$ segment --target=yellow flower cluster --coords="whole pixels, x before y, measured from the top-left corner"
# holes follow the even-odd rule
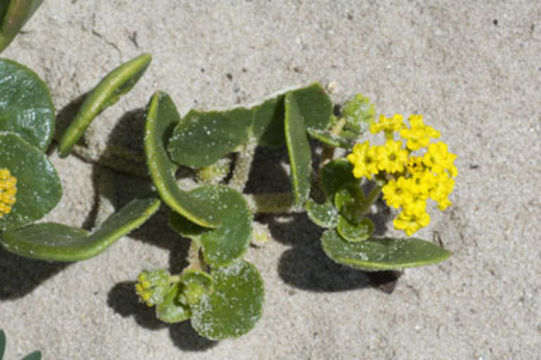
[[[0,218],[10,213],[14,204],[15,204],[16,200],[17,186],[16,188],[17,180],[14,176],[12,176],[9,170],[4,168],[5,169],[0,169]]]
[[[376,175],[384,183],[382,187],[383,198],[389,206],[402,209],[401,213],[396,217],[393,223],[396,228],[404,231],[409,236],[430,223],[430,217],[426,211],[426,202],[429,198],[437,202],[440,210],[445,209],[452,204],[448,198],[453,189],[455,182],[453,178],[457,176],[458,172],[454,162],[456,155],[448,152],[447,146],[444,142],[430,143],[431,139],[440,138],[440,133],[433,128],[424,124],[422,115],[411,115],[408,119],[410,127],[406,126],[402,116],[397,114],[390,118],[380,116],[379,122],[374,122],[370,128],[372,133],[384,132],[387,139],[385,145],[370,145],[368,141],[354,146],[353,152],[346,157],[354,166],[353,175],[358,178],[363,177],[370,179]],[[411,153],[418,150],[427,150],[421,155],[415,155]],[[400,140],[394,141],[395,132],[399,135]]]

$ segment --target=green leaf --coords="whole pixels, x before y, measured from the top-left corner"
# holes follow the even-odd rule
[[[253,112],[252,127],[252,133],[262,146],[277,147],[282,145],[285,139],[284,134],[285,108],[284,102],[285,94],[280,94],[252,108]],[[329,126],[332,114],[332,103],[322,86],[317,82],[305,87],[289,91],[297,103],[300,114],[303,116],[306,128],[323,130]]]
[[[17,185],[16,201],[9,213],[0,218],[0,230],[12,229],[23,226],[42,217],[55,207],[62,195],[62,190],[60,180],[55,169],[44,153],[15,134],[0,132],[0,169],[7,169],[17,180]]]
[[[189,306],[193,306],[200,301],[203,295],[209,294],[212,290],[212,277],[208,274],[203,271],[191,269],[184,272],[181,276],[180,281],[182,285],[182,292],[179,296],[180,302]]]
[[[319,204],[310,199],[306,203],[305,207],[308,216],[312,222],[319,226],[323,228],[336,228],[338,221],[338,213],[337,209],[333,206],[331,202],[326,202],[322,204]]]
[[[171,159],[178,164],[193,167],[203,167],[212,164],[229,153],[233,152],[238,146],[248,142],[248,131],[251,124],[252,111],[244,108],[236,108],[231,110],[221,112],[217,111],[201,112],[194,110],[190,111],[177,125],[169,141],[168,149]]]
[[[364,216],[364,211],[365,197],[363,192],[358,183],[345,183],[345,185],[336,192],[334,196],[334,203],[340,214],[352,223],[359,223]]]
[[[20,30],[41,4],[44,0],[2,0],[0,3],[0,52],[4,50],[11,42]]]
[[[340,190],[347,186],[354,185],[358,187],[360,182],[352,175],[353,167],[347,159],[341,158],[340,159],[336,159],[329,162],[322,167],[320,171],[320,183],[328,199],[334,199],[336,193]]]
[[[340,236],[345,240],[349,242],[356,242],[363,241],[369,238],[373,234],[374,230],[374,225],[372,221],[368,218],[364,218],[358,223],[353,223],[349,221],[343,216],[339,216],[337,227],[337,230]]]
[[[200,335],[209,339],[216,340],[240,336],[252,329],[261,316],[264,299],[264,291],[263,282],[256,268],[248,262],[240,261],[226,267],[221,267],[212,271],[212,275],[214,287],[212,292],[203,296],[199,302],[192,307],[192,326]]]
[[[2,235],[1,244],[6,250],[26,257],[52,261],[76,261],[88,259],[99,254],[104,251],[116,241],[133,230],[140,226],[158,210],[160,202],[157,198],[152,198],[137,199],[130,202],[118,212],[110,216],[97,231],[90,235],[86,230],[55,223],[45,223],[33,224],[19,229],[6,231]]]
[[[86,98],[74,119],[60,140],[59,147],[59,151],[60,157],[66,157],[90,124],[101,111],[117,102],[121,96],[130,91],[142,76],[150,63],[152,58],[151,54],[145,53],[123,64],[116,68],[103,78],[90,93]]]
[[[309,128],[307,130],[309,135],[314,138],[325,144],[340,148],[351,149],[354,143],[355,142],[348,139],[338,135],[332,133],[326,130],[322,130]]]
[[[0,330],[0,360],[2,360],[5,353],[6,343],[6,339],[5,332],[2,330]]]
[[[250,242],[252,229],[252,215],[247,204],[242,195],[232,189],[225,186],[213,185],[208,185],[197,188],[190,193],[194,198],[211,208],[215,209],[222,220],[222,225],[215,229],[206,229],[198,226],[175,214],[171,214],[171,226],[182,235],[200,243],[202,248],[205,261],[212,266],[227,266],[244,254]]]
[[[342,112],[343,117],[347,120],[344,129],[345,131],[349,131],[358,136],[368,129],[370,125],[374,120],[375,108],[374,104],[367,98],[358,93],[344,105]]]
[[[30,69],[13,61],[5,59],[0,59],[0,131],[15,133],[28,142],[42,151],[46,150],[53,136],[55,127],[55,109],[47,85]]]
[[[25,356],[22,360],[41,360],[42,356],[42,353],[39,351],[35,351]]]
[[[186,305],[180,302],[179,297],[181,293],[182,289],[182,285],[179,283],[175,283],[168,292],[164,299],[162,303],[156,306],[156,316],[162,321],[169,323],[177,323],[189,319],[191,315],[190,308]]]
[[[214,209],[206,207],[203,203],[187,192],[180,190],[176,183],[174,173],[177,167],[169,158],[166,149],[166,142],[174,128],[180,119],[176,106],[168,95],[162,92],[156,92],[151,99],[147,108],[147,115],[145,128],[144,145],[146,159],[150,175],[155,186],[163,201],[174,211],[191,221],[201,226],[212,228],[218,227],[222,221]]]
[[[309,196],[311,183],[311,150],[306,133],[306,129],[303,117],[300,111],[296,101],[292,93],[287,93],[285,99],[285,133],[286,141],[291,167],[291,176],[294,199],[294,205],[299,206],[303,206]]]
[[[416,238],[401,239],[387,238],[371,238],[367,240],[359,242],[348,242],[342,239],[335,230],[327,230],[323,235],[321,240],[323,249],[329,258],[338,263],[354,268],[369,271],[390,270],[434,264],[446,260],[452,253],[432,243]]]

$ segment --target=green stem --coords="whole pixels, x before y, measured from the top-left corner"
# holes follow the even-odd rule
[[[293,195],[290,193],[266,193],[262,194],[248,194],[244,196],[253,214],[269,213],[276,214],[304,211],[304,209],[296,210],[293,206]]]
[[[372,188],[370,192],[366,198],[364,203],[360,210],[362,214],[366,213],[374,203],[375,203],[379,196],[381,192],[382,186],[383,185],[379,183],[375,183],[377,184]]]
[[[189,265],[187,269],[196,270],[200,270],[204,271],[204,270],[206,266],[202,260],[200,254],[200,245],[199,243],[195,241],[191,241],[191,243],[188,252],[188,259]]]

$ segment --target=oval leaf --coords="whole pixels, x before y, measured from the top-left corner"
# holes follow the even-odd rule
[[[263,282],[256,268],[252,264],[240,261],[227,267],[223,267],[213,270],[212,275],[214,287],[211,293],[203,296],[199,302],[192,307],[192,326],[200,335],[209,339],[216,340],[240,336],[252,329],[261,316],[264,299],[264,291]]]
[[[215,209],[222,220],[222,225],[215,229],[206,229],[196,226],[185,219],[175,214],[171,214],[171,226],[182,235],[196,241],[200,242],[205,260],[208,264],[215,267],[228,265],[244,254],[250,242],[252,230],[252,216],[248,206],[242,195],[227,186],[207,185],[194,190],[189,194],[208,207]]]
[[[252,129],[252,133],[261,146],[277,147],[283,145],[285,140],[284,133],[285,109],[284,102],[285,94],[281,94],[267,100],[258,106],[253,107]],[[322,130],[327,128],[330,124],[332,113],[332,103],[322,86],[317,82],[305,87],[289,91],[296,100],[300,114],[304,117],[305,126],[309,128]]]
[[[291,92],[285,95],[285,133],[286,141],[291,167],[291,175],[294,198],[294,204],[297,206],[303,206],[309,196],[311,183],[310,177],[311,173],[311,150],[306,133],[306,129],[303,117],[301,114],[295,98]]]
[[[59,151],[60,157],[66,157],[90,124],[101,111],[117,102],[121,96],[130,91],[142,76],[150,63],[152,58],[151,54],[145,53],[117,67],[102,79],[86,98],[74,119],[60,140],[59,147]]]
[[[179,297],[181,293],[182,286],[179,282],[173,285],[164,298],[164,301],[160,304],[156,306],[156,314],[157,318],[164,322],[169,323],[177,323],[189,319],[191,315],[190,308],[186,305],[180,302]]]
[[[236,147],[247,142],[248,138],[248,130],[250,126],[252,114],[250,110],[243,108],[236,108],[231,110],[222,112],[217,111],[205,112],[201,112],[194,110],[190,111],[176,126],[172,136],[169,140],[168,149],[171,159],[180,165],[195,167],[203,167],[212,164],[229,153],[234,151]]]
[[[39,351],[35,351],[27,355],[23,358],[20,360],[41,360],[42,358],[42,353]]]
[[[0,131],[11,132],[15,133],[23,139],[44,152],[50,143],[55,129],[55,109],[47,86],[33,71],[22,65],[8,59],[0,59],[0,102]]]
[[[163,201],[174,211],[191,221],[203,227],[215,228],[220,225],[221,221],[217,213],[187,192],[180,190],[175,180],[174,173],[176,166],[169,158],[165,146],[165,142],[170,136],[174,128],[180,119],[176,106],[168,95],[162,92],[156,92],[151,99],[147,109],[144,142],[145,153],[149,172],[155,186]]]
[[[387,238],[371,238],[367,240],[359,242],[348,242],[343,240],[335,230],[327,230],[323,235],[321,240],[323,249],[327,256],[336,262],[350,267],[367,271],[389,270],[428,265],[438,263],[447,259],[452,253],[432,243],[416,238],[401,239]]]
[[[345,240],[349,242],[357,242],[365,240],[369,238],[373,234],[374,230],[374,225],[372,221],[368,218],[364,218],[358,223],[352,223],[342,216],[339,216],[337,227],[337,230],[340,236]]]
[[[41,4],[44,0],[2,0],[0,4],[0,52],[4,50],[11,42],[20,30]]]
[[[369,128],[370,124],[374,121],[375,107],[373,103],[366,97],[361,94],[358,94],[344,104],[342,114],[346,121],[343,131],[352,133],[357,137]]]
[[[17,185],[16,201],[12,208],[11,212],[0,218],[0,230],[12,229],[23,226],[42,217],[55,207],[62,195],[61,184],[55,169],[43,152],[28,143],[17,135],[10,133],[0,133],[0,169],[6,168],[17,180]]]
[[[76,261],[88,259],[101,253],[119,239],[141,225],[158,210],[160,202],[157,198],[134,199],[118,212],[110,216],[97,231],[90,235],[86,230],[55,223],[43,223],[30,225],[19,229],[3,232],[1,243],[3,247],[9,251],[26,257],[52,261]]]
[[[312,222],[319,226],[323,228],[336,228],[338,221],[338,213],[337,209],[333,206],[331,202],[327,202],[323,204],[319,204],[315,202],[311,199],[309,199],[306,204],[305,207],[308,216]]]

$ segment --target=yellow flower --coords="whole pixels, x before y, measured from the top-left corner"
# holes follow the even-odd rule
[[[410,156],[408,159],[407,165],[407,169],[410,174],[413,174],[417,172],[422,171],[424,170],[423,159],[422,157],[418,156]]]
[[[425,211],[417,213],[404,210],[394,219],[393,224],[396,229],[403,230],[409,236],[416,232],[423,227],[427,226],[430,222],[430,216]]]
[[[454,164],[454,160],[456,159],[456,155],[449,152],[448,153],[447,144],[442,142],[438,142],[429,145],[427,151],[423,157],[423,164],[430,168],[434,173],[439,174],[443,174],[446,170],[452,177],[456,177],[458,173],[456,166]]]
[[[407,140],[406,146],[409,150],[414,151],[418,150],[423,147],[427,147],[429,143],[431,138],[436,138],[440,137],[440,133],[433,128],[424,124],[423,122],[422,115],[411,115],[408,119],[410,124],[410,128],[402,128],[400,131],[400,135],[403,139]]]
[[[379,118],[379,122],[373,122],[370,127],[371,133],[375,134],[381,131],[385,131],[387,137],[389,138],[388,134],[389,136],[390,134],[392,139],[392,132],[401,130],[400,129],[404,126],[403,121],[403,116],[399,114],[394,114],[392,118],[388,118],[382,114]]]
[[[9,170],[4,168],[5,169],[0,169],[0,218],[10,213],[14,204],[15,204],[16,200],[17,186],[16,188],[17,180],[14,176],[12,176]]]
[[[443,173],[435,176],[435,183],[433,187],[430,192],[430,198],[437,202],[440,210],[444,210],[452,204],[448,197],[454,189],[455,182],[447,173]]]
[[[406,178],[401,177],[396,180],[391,180],[385,184],[382,188],[383,198],[390,207],[398,208],[405,202],[406,190],[405,191],[406,185]]]
[[[379,173],[379,158],[381,154],[379,147],[375,146],[370,146],[368,141],[361,144],[356,144],[353,149],[353,153],[349,154],[346,158],[354,165],[353,174],[356,178],[366,177],[371,180],[372,175]]]
[[[398,141],[388,140],[385,145],[381,147],[380,166],[380,170],[384,170],[388,173],[395,173],[402,172],[408,160],[408,152],[404,149],[402,149],[402,142]]]

